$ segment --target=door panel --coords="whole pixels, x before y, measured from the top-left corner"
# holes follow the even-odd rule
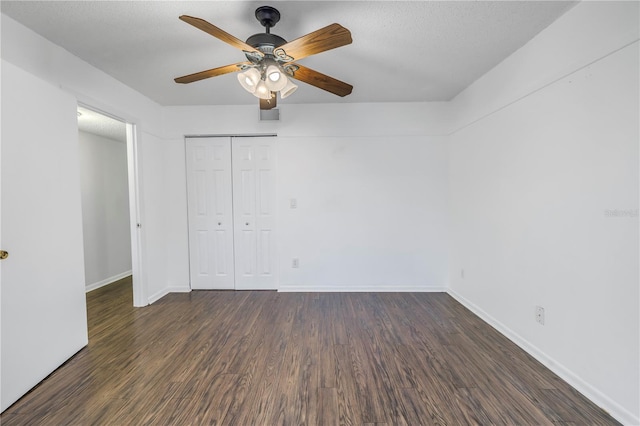
[[[0,410],[4,410],[84,346],[88,342],[84,270],[76,100],[59,89],[3,61],[2,66],[2,153],[0,169],[1,183],[1,248],[10,252],[9,258],[2,261],[1,280],[1,391]]]
[[[260,266],[257,272],[263,276],[269,276],[273,275],[273,269],[274,264],[272,258],[272,248],[273,244],[272,239],[272,230],[265,229],[260,231],[259,240],[260,247],[259,249],[261,254],[260,259]]]
[[[235,234],[244,236],[237,240],[235,245],[236,271],[236,289],[276,289],[275,262],[275,159],[275,137],[251,137],[249,138],[233,138],[233,148],[234,202]]]
[[[186,138],[186,149],[188,192],[189,243],[190,253],[190,277],[192,289],[234,289],[232,193],[231,174],[231,139],[227,138]]]

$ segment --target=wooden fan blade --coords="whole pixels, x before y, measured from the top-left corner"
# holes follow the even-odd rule
[[[263,110],[269,110],[275,108],[277,105],[277,96],[276,92],[271,92],[271,99],[266,100],[262,99],[259,99],[260,109]]]
[[[178,18],[201,30],[241,50],[251,52],[256,51],[255,48],[208,22],[202,19],[185,15],[183,15]]]
[[[278,51],[283,50],[285,54],[297,60],[319,53],[352,43],[351,34],[349,30],[336,23],[328,26],[308,34],[285,44],[276,49],[276,57]]]
[[[174,79],[175,82],[185,84],[229,73],[236,72],[241,70],[240,65],[249,64],[251,63],[247,62],[239,62],[241,63],[232,64],[208,70],[199,72],[192,74],[180,77]]]
[[[324,74],[298,64],[294,64],[299,68],[293,73],[293,78],[342,97],[350,94],[353,90],[353,86]]]

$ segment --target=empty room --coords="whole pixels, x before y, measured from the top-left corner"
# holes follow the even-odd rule
[[[640,424],[640,174],[640,1],[4,1],[1,10],[0,237],[0,422],[4,425],[285,425]]]

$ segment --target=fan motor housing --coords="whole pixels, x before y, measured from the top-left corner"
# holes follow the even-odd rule
[[[259,33],[251,36],[246,40],[246,43],[255,48],[262,51],[261,47],[271,47],[272,50],[287,43],[286,40],[278,35],[267,33]]]
[[[270,30],[280,19],[280,14],[278,10],[270,6],[263,6],[256,9],[255,14],[257,20],[266,28],[266,32],[252,35],[246,41],[247,44],[257,49],[266,55],[271,55],[275,49],[287,43],[286,40],[275,34],[271,34]],[[251,58],[248,54],[247,56],[251,61]]]

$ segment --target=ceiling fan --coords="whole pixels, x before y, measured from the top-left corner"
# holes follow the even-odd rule
[[[289,42],[269,30],[280,20],[279,10],[269,6],[263,6],[256,9],[255,18],[265,27],[266,32],[252,35],[244,42],[202,19],[185,15],[178,17],[183,21],[243,51],[248,60],[175,78],[175,82],[185,84],[230,73],[243,71],[237,77],[243,88],[259,98],[261,109],[270,109],[276,106],[278,92],[281,98],[286,98],[298,88],[290,79],[295,79],[342,97],[351,94],[353,87],[351,85],[301,65],[295,62],[306,57],[352,43],[350,31],[336,23],[327,26]]]

